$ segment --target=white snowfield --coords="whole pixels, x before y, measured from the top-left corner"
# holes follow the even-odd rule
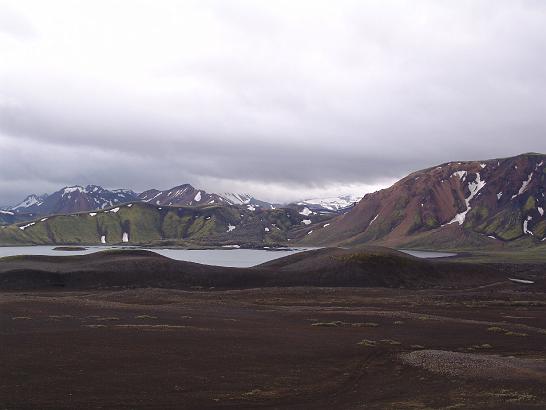
[[[298,213],[302,215],[304,216],[308,216],[313,213],[310,209],[306,207],[300,212]]]
[[[358,202],[362,199],[362,196],[350,194],[348,195],[344,195],[337,197],[316,198],[312,199],[307,199],[297,203],[299,205],[312,205],[319,206],[323,208],[328,210],[335,211],[349,207]]]
[[[35,225],[35,222],[32,222],[28,224],[23,226],[19,227],[19,229],[24,231],[27,228],[31,226]]]
[[[233,205],[245,205],[250,203],[250,202],[253,198],[250,194],[242,193],[229,193],[225,192],[227,193],[222,193],[218,195],[222,198],[221,199]]]
[[[541,216],[545,215],[544,214],[544,209],[542,207],[538,207],[537,209]]]
[[[461,171],[457,171],[452,174],[452,177],[455,176],[459,177],[460,180],[464,182],[465,179],[467,174],[467,171],[463,171],[465,170]]]
[[[28,208],[35,205],[40,206],[43,202],[38,199],[36,195],[30,195],[22,202],[10,209],[15,210],[22,208]]]
[[[230,224],[228,225],[228,229],[227,231],[228,233],[234,230],[236,227]]]
[[[524,220],[523,225],[523,232],[524,234],[528,234],[533,235],[533,232],[528,229],[528,222],[532,220],[532,216],[528,216],[526,220]]]
[[[471,194],[465,200],[466,207],[467,207],[465,211],[458,214],[449,222],[444,225],[448,225],[457,222],[461,225],[465,222],[466,215],[471,209],[470,202],[486,184],[486,182],[481,180],[480,173],[476,173],[476,181],[468,183],[468,188]],[[454,173],[453,175],[457,175],[459,176],[463,174]],[[464,172],[464,177],[466,178],[466,171],[462,171]]]
[[[311,224],[311,220],[307,219],[303,220],[302,219],[302,223],[306,225],[307,225]]]
[[[194,200],[198,202],[201,201],[201,191],[197,191],[199,192],[195,195]]]
[[[528,284],[534,284],[535,282],[533,281],[521,279],[513,278],[509,278],[509,280],[517,283]]]
[[[79,186],[71,186],[73,187],[68,187],[64,188],[62,192],[62,196],[63,196],[76,192],[83,192],[85,191],[83,187]]]
[[[522,185],[517,194],[513,195],[512,198],[513,199],[525,192],[527,190],[529,183],[530,183],[533,176],[533,172],[532,171],[529,175],[527,180],[522,182]]]

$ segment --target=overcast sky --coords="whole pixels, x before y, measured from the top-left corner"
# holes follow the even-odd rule
[[[267,200],[281,201],[336,193],[372,191],[388,185],[409,172],[449,160],[484,159],[546,149],[546,2],[509,0],[353,1],[288,0],[172,1],[55,1],[0,0],[0,204],[15,203],[31,192],[51,192],[65,185],[94,183],[110,188],[125,187],[139,191],[153,187],[165,189],[185,182],[212,192],[243,191]]]

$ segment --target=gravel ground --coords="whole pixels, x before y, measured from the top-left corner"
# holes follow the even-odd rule
[[[451,351],[435,350],[421,350],[401,355],[402,360],[406,363],[415,366],[420,367],[435,373],[446,375],[473,378],[485,378],[490,379],[505,380],[537,378],[544,378],[546,381],[546,362],[542,360],[536,360],[511,357],[505,357],[494,355],[455,352]]]

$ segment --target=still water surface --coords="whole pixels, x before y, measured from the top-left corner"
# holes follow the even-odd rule
[[[310,250],[314,248],[293,248],[281,250],[253,249],[213,249],[201,250],[145,248],[121,247],[95,246],[85,247],[85,250],[73,251],[64,251],[54,250],[55,246],[18,246],[16,247],[0,247],[0,257],[20,255],[47,255],[62,256],[81,255],[111,249],[143,249],[150,250],[159,254],[173,259],[193,262],[211,265],[235,267],[248,267],[257,265],[272,260],[307,250]],[[456,254],[437,252],[411,251],[403,250],[404,252],[417,257],[426,258],[431,258],[451,256]]]

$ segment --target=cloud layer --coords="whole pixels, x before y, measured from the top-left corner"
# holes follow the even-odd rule
[[[339,1],[183,1],[0,1],[0,205],[16,202],[28,193],[50,191],[65,185],[90,183],[143,190],[152,187],[164,188],[188,182],[211,191],[249,191],[259,197],[279,201],[346,191],[364,192],[386,185],[409,172],[444,161],[508,156],[531,151],[546,151],[546,70],[546,3],[538,1]]]

